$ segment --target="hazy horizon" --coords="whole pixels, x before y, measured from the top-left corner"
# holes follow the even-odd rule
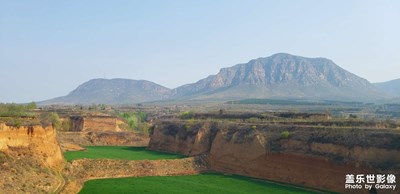
[[[399,70],[400,32],[400,13],[400,1],[315,1],[311,0],[293,1],[203,1],[199,2],[183,1],[68,1],[8,1],[0,0],[0,90],[0,102],[21,102],[39,101],[66,95],[82,83],[95,78],[121,78],[151,81],[169,88],[195,82],[209,75],[218,73],[220,68],[228,67],[260,57],[266,57],[280,52],[307,57],[324,57],[332,60],[341,67],[373,83],[387,81],[400,78]]]

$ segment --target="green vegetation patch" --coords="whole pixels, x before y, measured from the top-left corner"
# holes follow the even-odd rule
[[[31,117],[35,116],[34,114],[29,112],[30,111],[37,108],[36,103],[33,102],[25,105],[12,103],[13,104],[6,104],[0,103],[0,117]]]
[[[282,194],[303,194],[318,193],[310,190],[297,187],[278,184],[240,176],[232,176],[217,174],[198,174],[200,175],[180,176],[152,177],[126,178],[104,179],[92,180],[85,182],[84,186],[80,193],[81,194],[120,193],[150,193],[154,194],[158,193],[163,194],[169,193],[180,194],[228,193],[233,194],[263,194],[267,193]]]
[[[123,129],[134,130],[141,132],[145,134],[149,134],[149,132],[152,126],[151,125],[151,124],[146,121],[147,119],[147,114],[144,112],[140,111],[138,112],[128,112],[120,113],[119,112],[118,117],[122,118],[125,122],[125,123],[120,125],[119,127]]]
[[[92,159],[113,159],[134,160],[145,160],[168,159],[174,159],[181,158],[185,157],[181,155],[159,152],[147,150],[146,151],[146,147],[141,147],[119,146],[87,146],[85,151],[69,151],[64,153],[65,157],[67,161],[71,161],[77,159],[89,158]]]

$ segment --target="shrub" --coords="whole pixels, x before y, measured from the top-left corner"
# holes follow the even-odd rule
[[[70,119],[66,119],[62,121],[61,125],[61,129],[64,131],[70,131],[72,128],[72,123]]]
[[[37,108],[37,106],[35,102],[32,102],[28,104],[27,103],[26,107],[28,110],[32,110]]]
[[[18,128],[22,126],[22,121],[18,118],[13,118],[9,120],[9,122],[8,120],[6,124],[9,126],[15,127]]]
[[[193,117],[194,113],[191,111],[186,111],[182,113],[180,117],[182,119],[189,119]]]
[[[59,117],[57,113],[53,112],[49,113],[45,113],[41,115],[40,122],[43,127],[45,127],[51,125],[57,130],[60,130],[62,125],[62,124]]]
[[[136,115],[141,122],[145,122],[147,118],[147,114],[145,112],[139,111],[141,112],[137,112]]]
[[[138,125],[138,129],[136,129],[144,134],[149,135],[151,132],[151,128],[152,130],[153,125],[150,124],[145,122],[140,122]]]
[[[120,116],[120,117],[124,119],[124,120],[128,125],[130,129],[137,129],[138,125],[138,119],[135,113],[123,113],[118,115]]]
[[[137,130],[147,134],[149,133],[149,129],[151,126],[150,124],[146,122],[147,116],[148,115],[144,112],[131,112],[127,113],[121,113],[117,115],[121,118],[122,118],[131,130]],[[127,128],[123,125],[121,125],[120,128]]]
[[[349,116],[350,119],[357,119],[357,115],[351,114]]]
[[[249,118],[245,121],[252,123],[257,123],[263,121],[259,118],[255,117],[250,117],[252,118]]]
[[[288,139],[290,136],[290,132],[288,131],[283,131],[281,134],[281,138],[286,139]]]

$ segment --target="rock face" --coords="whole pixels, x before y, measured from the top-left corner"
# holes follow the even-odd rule
[[[0,193],[57,193],[57,190],[62,187],[64,181],[60,173],[61,169],[66,165],[58,143],[56,139],[56,132],[51,126],[43,128],[42,126],[33,126],[11,127],[0,122],[0,178]]]
[[[137,133],[131,132],[60,132],[58,135],[59,140],[62,145],[69,143],[71,143],[83,146],[92,146],[108,145],[123,146],[121,145],[130,146],[147,146],[149,141],[149,137],[145,135]]]
[[[165,99],[169,97],[170,89],[159,85],[149,81],[141,80],[117,79],[94,79],[82,84],[76,89],[71,92],[66,96],[60,97],[38,103],[47,105],[50,104],[128,104],[160,100]]]
[[[64,160],[61,150],[56,138],[56,132],[54,128],[50,126],[45,128],[41,126],[33,126],[13,127],[7,126],[0,122],[0,151],[5,152],[11,152],[14,148],[23,149],[29,149],[31,153],[35,156],[38,161],[44,165],[53,168],[57,168],[63,164]]]
[[[341,100],[374,100],[382,97],[378,90],[366,80],[355,75],[341,68],[329,59],[321,58],[307,58],[283,53],[279,53],[265,58],[260,58],[252,60],[245,64],[239,64],[232,67],[221,69],[218,74],[210,76],[195,83],[182,86],[174,89],[175,94],[174,98],[191,99],[232,99],[255,98],[295,98],[318,99]]]
[[[149,137],[145,135],[121,129],[120,125],[126,123],[121,119],[116,117],[110,116],[101,116],[88,115],[84,116],[72,116],[69,118],[71,122],[71,131],[67,132],[62,132],[58,133],[58,138],[64,149],[68,147],[68,143],[71,143],[84,146],[97,145],[114,145],[147,146],[149,141]]]
[[[348,129],[320,127],[267,125],[214,123],[209,121],[204,121],[194,124],[182,121],[164,121],[157,124],[152,134],[148,149],[192,155],[208,154],[209,164],[213,170],[225,173],[230,173],[272,180],[344,193],[348,193],[352,190],[344,190],[344,179],[346,174],[360,174],[383,173],[400,174],[400,134],[399,130],[370,129],[366,130],[360,129]],[[290,135],[287,139],[282,136],[282,131],[289,131]]]
[[[400,97],[400,79],[395,79],[397,80],[393,80],[385,82],[378,83],[374,83],[374,85],[384,92],[385,92],[393,96]]]
[[[71,116],[70,118],[72,125],[72,129],[71,131],[79,132],[86,131],[97,131],[108,132],[106,131],[119,132],[123,130],[119,128],[119,125],[125,123],[120,119],[115,117],[109,116]]]
[[[211,148],[212,143],[217,131],[217,126],[213,123],[200,123],[190,124],[182,122],[163,122],[157,124],[151,135],[150,141],[148,147],[148,148],[160,151],[178,153],[191,156],[198,155],[209,152]]]

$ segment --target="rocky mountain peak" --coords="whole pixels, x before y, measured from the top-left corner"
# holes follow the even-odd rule
[[[215,91],[228,90],[229,88],[248,87],[255,87],[266,92],[261,95],[249,95],[258,98],[262,98],[274,96],[287,97],[320,97],[325,96],[324,91],[327,95],[335,93],[335,98],[339,96],[357,96],[357,93],[351,94],[347,93],[353,88],[357,90],[368,90],[376,92],[374,88],[368,81],[353,74],[343,69],[330,60],[323,58],[309,58],[292,55],[285,53],[278,53],[269,57],[253,59],[246,63],[235,65],[235,66],[221,69],[218,74],[211,76],[196,83],[183,86],[176,89],[178,95],[187,96],[205,93],[209,94]],[[342,91],[343,95],[339,93],[344,89],[348,92]],[[292,94],[289,88],[292,88]],[[233,94],[239,96],[239,94]]]

